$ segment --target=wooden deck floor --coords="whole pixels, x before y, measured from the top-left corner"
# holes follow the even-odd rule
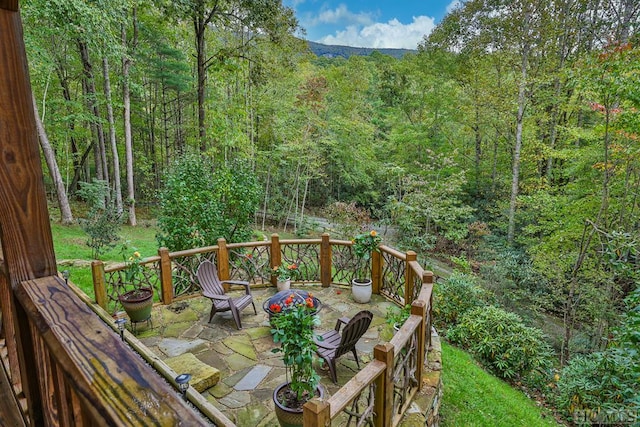
[[[0,426],[8,426],[25,427],[26,425],[22,416],[22,413],[14,395],[13,390],[5,369],[6,363],[6,350],[4,337],[0,341],[0,355],[3,360],[0,361]]]

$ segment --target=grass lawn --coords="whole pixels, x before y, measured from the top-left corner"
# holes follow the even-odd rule
[[[559,426],[549,411],[536,405],[534,401],[528,397],[519,390],[515,389],[505,382],[491,375],[481,368],[468,353],[443,342],[442,348],[444,394],[440,411],[441,417],[441,426],[448,427],[469,426],[506,427]]]
[[[78,226],[64,226],[51,222],[55,253],[59,271],[69,270],[71,274],[70,280],[90,296],[94,296],[91,268],[92,255],[91,250],[86,244],[88,237],[84,231]],[[158,246],[155,237],[157,231],[156,227],[136,226],[138,227],[123,226],[119,234],[122,238],[119,244],[101,257],[102,262],[123,262],[123,256],[121,252],[121,244],[127,242],[130,249],[127,254],[128,257],[134,250],[138,250],[143,258],[157,255]],[[68,265],[67,260],[73,260],[75,265]]]

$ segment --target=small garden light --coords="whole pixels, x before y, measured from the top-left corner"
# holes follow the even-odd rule
[[[189,382],[192,376],[188,373],[184,373],[179,375],[175,378],[175,380],[184,398],[186,399],[186,391],[188,390],[189,386]]]
[[[127,321],[126,318],[119,318],[115,320],[115,322],[117,326],[122,340],[124,341],[124,331],[125,325]]]
[[[68,283],[68,282],[70,275],[70,271],[68,270],[63,270],[62,273],[63,279],[64,277],[65,283],[69,284]]]

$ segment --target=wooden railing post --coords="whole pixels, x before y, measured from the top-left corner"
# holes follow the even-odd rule
[[[229,256],[226,239],[224,238],[218,238],[218,244],[217,267],[219,278],[222,280],[230,280]],[[226,291],[229,285],[224,285]]]
[[[280,266],[281,262],[281,247],[279,239],[279,235],[274,233],[271,237],[271,254],[270,265],[271,269]],[[277,276],[271,275],[271,282],[275,287],[277,284]]]
[[[416,377],[417,382],[420,386],[422,382],[423,366],[425,362],[426,349],[426,333],[430,333],[426,328],[426,323],[427,319],[426,316],[427,302],[417,299],[412,303],[411,310],[411,314],[421,316],[421,321],[417,331],[418,337],[416,348],[417,353],[416,362]]]
[[[5,313],[2,318],[2,325],[0,328],[4,334],[4,337],[13,337],[17,334],[13,316],[10,314],[15,312],[15,302],[7,276],[2,272],[0,267],[0,312]],[[18,352],[15,339],[5,339],[5,343],[7,350],[11,376],[10,380],[12,384],[16,385],[20,384],[20,369]]]
[[[331,424],[330,411],[330,406],[328,402],[320,399],[314,398],[304,404],[303,409],[303,425],[306,427],[324,427]]]
[[[108,300],[106,288],[106,283],[104,267],[104,263],[98,260],[94,260],[91,265],[92,269],[92,274],[94,286],[94,291],[96,303],[106,311],[108,311]]]
[[[320,269],[321,283],[324,288],[330,286],[332,277],[332,253],[330,241],[330,237],[328,233],[323,233],[322,238],[320,250]]]
[[[26,53],[23,37],[23,29],[17,0],[0,0],[0,107],[0,151],[2,158],[0,162],[0,241],[5,279],[0,282],[2,299],[14,298],[9,305],[2,303],[2,322],[11,322],[14,335],[5,335],[6,339],[15,340],[15,351],[11,358],[17,355],[20,369],[11,373],[12,377],[20,377],[20,384],[27,402],[29,425],[45,425],[42,401],[48,397],[40,393],[39,380],[46,382],[48,378],[38,378],[38,367],[27,312],[15,299],[15,288],[25,280],[57,275],[57,269],[41,161],[40,149]]]
[[[426,301],[427,305],[426,310],[425,332],[427,337],[427,341],[426,345],[428,349],[431,349],[431,330],[433,322],[432,314],[433,292],[434,276],[433,272],[429,271],[424,271],[422,280],[423,284],[423,288],[430,288],[429,297],[429,301]]]
[[[376,387],[374,409],[376,416],[374,421],[376,427],[382,427],[391,426],[393,407],[393,398],[394,386],[393,382],[394,360],[394,346],[390,343],[377,344],[374,348],[374,359],[385,363],[386,367],[384,373],[376,378]]]
[[[417,256],[416,252],[412,251],[407,251],[406,256],[405,281],[405,286],[404,305],[413,303],[414,273],[410,265],[411,262],[417,260]]]
[[[374,251],[371,258],[372,278],[372,292],[375,294],[379,294],[380,290],[382,286],[382,259],[383,261],[382,254],[378,251]]]
[[[161,293],[161,297],[163,304],[167,305],[172,303],[174,295],[172,280],[172,272],[171,261],[168,248],[162,246],[158,251],[160,258],[160,273]]]

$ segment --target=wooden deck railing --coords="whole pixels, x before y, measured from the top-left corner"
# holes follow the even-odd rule
[[[60,277],[50,276],[21,282],[15,291],[16,299],[20,311],[26,314],[28,325],[21,332],[20,340],[25,355],[32,359],[25,364],[35,366],[35,371],[24,377],[23,387],[30,388],[30,396],[41,396],[40,400],[33,399],[29,401],[29,425],[73,426],[118,425],[210,425],[205,418],[185,404],[178,391],[167,383],[123,342],[115,331],[102,322]]]
[[[326,401],[315,399],[304,405],[304,426],[309,427],[325,426],[335,422],[335,425],[346,425],[352,417],[356,419],[356,426],[369,424],[378,427],[397,426],[401,420],[422,383],[422,371],[430,345],[431,327],[430,302],[433,283],[431,274],[425,273],[422,277],[426,279],[422,284],[422,290],[411,306],[411,315],[389,343],[379,344],[374,349],[374,360],[368,364],[335,394]]]
[[[306,404],[304,410],[305,426],[324,426],[331,422],[341,425],[354,418],[360,423],[370,422],[377,427],[397,426],[422,382],[422,371],[431,342],[431,301],[434,278],[432,272],[424,270],[413,251],[403,253],[382,244],[379,252],[374,252],[371,261],[373,292],[382,295],[399,306],[411,304],[411,316],[389,342],[377,345],[374,350],[374,359],[327,401],[314,399]],[[195,275],[198,266],[205,259],[216,262],[221,279],[247,280],[254,286],[275,285],[275,277],[271,276],[270,269],[284,261],[298,264],[302,275],[300,282],[347,285],[353,278],[359,261],[354,255],[349,241],[333,240],[325,233],[321,239],[281,240],[274,234],[269,241],[228,244],[223,238],[215,246],[171,253],[165,249],[160,249],[158,256],[145,259],[142,263],[148,268],[143,278],[145,285],[157,287],[163,304],[169,304],[176,298],[183,298],[200,292]],[[122,285],[124,263],[106,268],[99,260],[92,263],[97,303],[106,310],[114,310],[119,289]]]
[[[200,293],[195,274],[200,263],[206,259],[216,263],[221,279],[246,280],[255,285],[275,284],[276,278],[270,274],[272,268],[284,262],[297,264],[302,275],[298,282],[319,283],[326,287],[332,284],[348,285],[354,277],[361,261],[353,254],[351,241],[333,240],[326,233],[319,239],[292,239],[282,240],[275,233],[269,241],[235,243],[231,244],[222,239],[214,246],[175,252],[170,252],[165,248],[160,249],[157,256],[147,257],[140,263],[145,267],[141,276],[137,278],[138,284],[155,288],[163,304],[169,304],[175,299]],[[383,295],[401,306],[412,301],[420,290],[423,269],[417,264],[415,251],[403,253],[382,244],[379,252],[374,252],[369,267],[372,273],[373,292]],[[95,298],[97,303],[107,311],[114,312],[117,306],[118,296],[124,293],[126,285],[124,263],[106,266],[100,261],[93,261],[92,266]],[[405,295],[411,295],[405,301]],[[413,268],[408,267],[413,263]]]

